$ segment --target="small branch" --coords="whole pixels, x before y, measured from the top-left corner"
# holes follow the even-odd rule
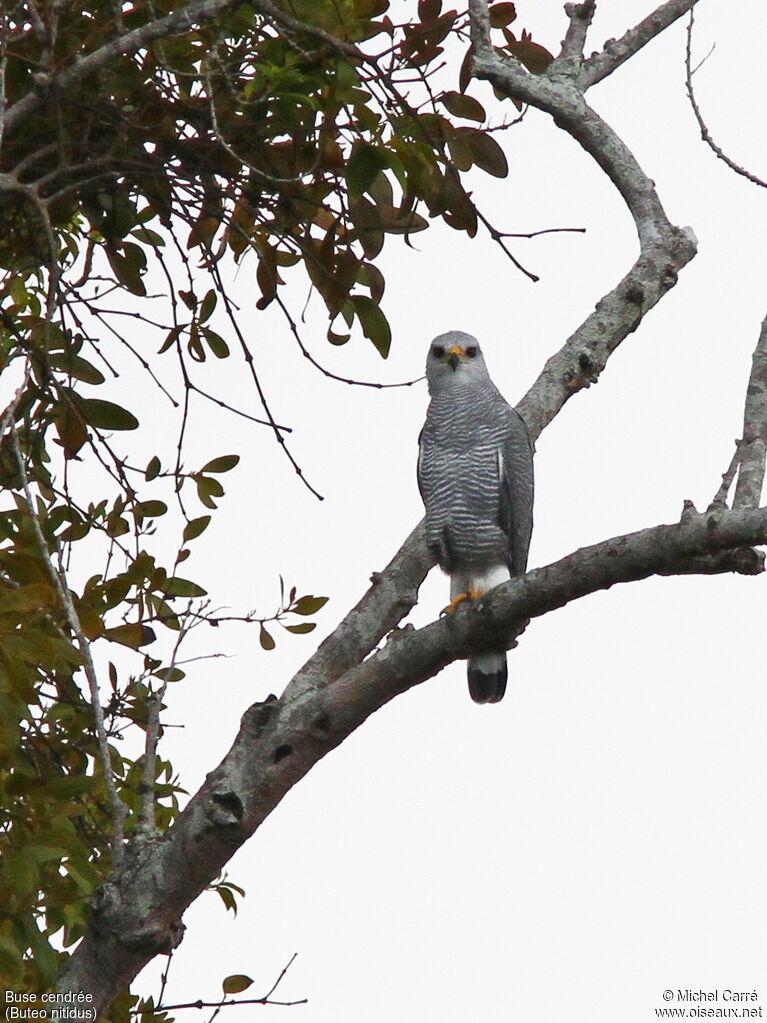
[[[156,831],[155,806],[155,783],[156,753],[160,730],[160,713],[168,682],[167,678],[155,692],[150,692],[146,701],[148,718],[147,722],[143,768],[142,772],[141,793],[142,798],[139,825],[140,830],[147,836],[153,836]],[[171,672],[176,665],[178,651],[181,643],[193,625],[187,624],[189,611],[191,607],[191,602],[187,614],[181,617],[179,632],[172,653],[168,671]]]
[[[387,383],[364,381],[340,376],[328,370],[319,363],[304,345],[296,324],[282,298],[277,294],[275,299],[287,322],[290,330],[303,356],[320,372],[327,378],[350,385],[373,388],[378,390],[396,388],[409,387],[425,379],[424,376],[403,382]]]
[[[589,28],[595,11],[595,0],[587,0],[581,4],[571,3],[565,4],[565,12],[569,19],[569,25],[557,61],[570,63],[575,71],[582,60],[586,37]]]
[[[119,797],[112,768],[99,691],[99,686],[90,650],[90,645],[85,637],[67,585],[66,578],[62,565],[57,569],[54,565],[36,513],[25,465],[21,452],[15,427],[11,426],[10,432],[11,442],[22,482],[23,491],[28,505],[31,523],[42,556],[71,629],[76,638],[78,648],[83,658],[85,672],[90,692],[101,763],[107,789],[113,821],[112,856],[114,867],[118,869],[122,861],[125,818],[129,810]]]
[[[607,77],[649,42],[692,8],[699,0],[668,0],[653,11],[633,28],[628,30],[619,40],[609,40],[602,51],[595,53],[584,62],[579,81],[585,90]]]
[[[752,366],[746,393],[742,440],[738,446],[739,471],[733,503],[733,508],[758,507],[760,503],[764,480],[767,455],[767,316],[762,323],[758,342],[752,358]]]
[[[478,77],[489,81],[497,90],[549,113],[559,128],[569,133],[607,174],[625,202],[635,222],[641,255],[618,285],[599,301],[594,311],[549,360],[518,408],[534,440],[573,394],[597,381],[613,351],[638,327],[646,313],[675,285],[679,271],[695,255],[696,243],[692,232],[674,227],[668,220],[653,183],[620,137],[585,101],[581,80],[574,73],[531,75],[516,61],[501,55],[488,43],[489,18],[486,0],[470,0],[474,49],[473,70]],[[649,27],[633,40],[648,39],[661,30]],[[674,5],[665,5],[668,18]],[[695,0],[683,0],[688,6]]]
[[[694,22],[694,13],[691,9],[687,29],[686,51],[685,56],[686,88],[689,100],[700,130],[702,139],[723,162],[732,170],[758,186],[767,188],[767,182],[752,173],[732,160],[714,140],[702,115],[695,96],[692,81],[694,72],[691,66],[692,34]]]
[[[728,507],[727,502],[728,495],[740,464],[741,456],[740,452],[742,440],[735,440],[735,450],[728,468],[722,475],[722,480],[717,492],[708,507],[709,511],[726,508]]]
[[[197,1009],[210,1008],[216,1008],[216,1016],[221,1009],[233,1005],[269,1005],[290,1006],[308,1003],[308,998],[288,1001],[273,1000],[272,996],[278,987],[299,954],[294,952],[290,959],[278,976],[267,993],[260,998],[238,999],[223,999],[218,1002],[206,1002],[199,1000],[193,1002],[164,1005],[160,1000],[154,1009],[154,1013],[166,1012],[191,1008]],[[142,1010],[134,1010],[132,1015],[140,1015]]]

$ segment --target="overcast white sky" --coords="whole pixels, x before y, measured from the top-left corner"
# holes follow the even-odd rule
[[[262,995],[294,951],[300,953],[278,994],[310,1000],[306,1007],[230,1009],[228,1016],[319,1023],[374,1021],[641,1023],[655,1019],[665,989],[753,990],[767,1013],[767,840],[764,647],[765,579],[683,578],[616,587],[534,622],[510,656],[508,695],[498,707],[471,704],[461,663],[384,708],[300,783],[230,865],[230,878],[248,890],[235,922],[214,894],[204,895],[186,915],[187,935],[174,960],[166,1001],[216,997],[225,974],[247,973]],[[585,545],[639,527],[676,520],[686,497],[706,507],[739,435],[749,361],[767,305],[764,245],[767,195],[729,172],[700,142],[683,87],[684,26],[679,23],[590,94],[591,101],[622,135],[655,181],[672,221],[693,227],[701,248],[677,286],[613,358],[598,386],[576,397],[538,441],[533,567]],[[246,626],[196,636],[197,649],[227,651],[231,659],[199,662],[171,693],[167,751],[192,792],[228,748],[247,705],[277,692],[380,570],[422,514],[415,478],[416,441],[426,406],[425,386],[377,392],[324,380],[297,353],[277,312],[246,318],[257,366],[278,420],[293,426],[292,449],[325,500],[321,506],[303,489],[269,435],[206,411],[196,441],[203,454],[243,453],[224,502],[189,569],[219,603],[267,612],[276,603],[278,572],[301,590],[330,596],[315,637],[283,637],[269,655]],[[479,336],[495,383],[513,403],[528,389],[544,362],[629,267],[637,248],[631,221],[605,176],[543,115],[533,112],[504,139],[512,173],[505,181],[473,177],[474,197],[497,226],[510,231],[585,225],[587,235],[556,235],[518,243],[516,253],[543,279],[535,286],[516,272],[486,236],[471,240],[439,227],[413,238],[414,250],[388,241],[386,307],[395,337],[387,364],[361,339],[337,351],[325,344],[326,316],[313,298],[302,333],[318,357],[341,374],[394,381],[420,375],[430,338],[453,327]],[[736,159],[767,176],[764,113],[767,8],[757,0],[703,1],[697,9],[697,55],[717,46],[695,81],[711,130]],[[646,15],[653,0],[602,0],[592,30],[589,51]],[[518,25],[555,51],[566,27],[560,4],[518,0]],[[435,571],[424,586],[414,622],[431,621],[446,602],[448,582]],[[243,265],[234,285],[245,308],[254,302],[253,265]],[[220,390],[253,404],[246,385],[222,365]],[[493,106],[488,86],[473,85],[473,93]]]

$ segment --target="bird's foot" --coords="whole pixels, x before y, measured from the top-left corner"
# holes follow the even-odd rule
[[[455,612],[460,604],[469,599],[476,599],[484,595],[480,592],[474,589],[470,589],[467,591],[456,595],[451,601],[449,605],[442,609],[441,615],[451,614]]]

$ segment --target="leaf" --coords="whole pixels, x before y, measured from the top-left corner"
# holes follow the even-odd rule
[[[183,330],[185,329],[184,325],[177,325],[170,330],[158,352],[158,354],[162,354],[175,344]]]
[[[466,90],[472,78],[471,63],[474,51],[471,45],[467,51],[463,59],[459,73],[459,88],[462,93]]]
[[[306,595],[299,598],[289,609],[292,612],[299,615],[310,615],[315,613],[323,607],[327,602],[329,598],[321,596]]]
[[[89,384],[98,385],[103,383],[105,379],[102,373],[94,366],[84,358],[64,352],[62,353],[52,353],[49,357],[49,362],[52,369],[65,373],[70,376]]]
[[[210,476],[199,475],[195,478],[197,489],[199,499],[204,506],[213,509],[217,507],[213,497],[221,497],[224,493],[224,489],[218,480]]]
[[[114,403],[102,399],[88,398],[82,398],[78,396],[75,403],[88,423],[97,428],[112,430],[134,430],[138,428],[139,422],[131,412]]]
[[[203,473],[226,473],[235,467],[240,462],[240,456],[235,454],[221,456],[215,458],[204,465],[200,471]]]
[[[147,518],[155,518],[164,515],[168,509],[167,505],[161,500],[147,500],[136,504],[134,511],[136,517],[140,520]]]
[[[150,481],[156,478],[159,474],[161,470],[161,463],[158,456],[153,456],[153,457],[148,464],[145,470],[145,477],[146,481]]]
[[[209,289],[202,301],[199,312],[198,321],[201,324],[207,321],[213,313],[217,303],[217,294],[213,289]]]
[[[75,457],[88,439],[88,433],[80,417],[68,402],[61,402],[56,405],[55,412],[55,426],[61,446],[67,459]]]
[[[232,975],[225,978],[222,983],[222,989],[225,994],[235,994],[247,990],[253,984],[253,980],[249,977],[245,975]]]
[[[361,295],[351,295],[350,301],[359,320],[364,334],[373,344],[383,359],[388,356],[391,343],[391,330],[385,315],[378,306],[370,297]]]
[[[186,676],[184,671],[179,668],[174,666],[174,667],[161,668],[154,672],[153,676],[164,682],[174,682],[183,680]]]
[[[211,350],[216,358],[223,359],[229,356],[230,350],[226,341],[217,333],[208,327],[204,326],[200,328],[202,334]]]
[[[450,91],[441,95],[441,101],[448,111],[454,116],[481,122],[485,121],[486,115],[483,107],[476,99],[460,92]]]
[[[519,60],[533,73],[540,74],[544,73],[554,59],[553,55],[544,47],[532,41],[530,33],[523,30],[519,41],[510,31],[503,29],[507,42],[507,48],[511,54]]]
[[[510,2],[500,2],[489,7],[489,12],[490,24],[492,28],[501,28],[506,26],[516,19],[516,11],[514,3]]]
[[[50,585],[43,583],[31,583],[3,593],[0,597],[0,614],[11,612],[28,612],[44,606],[56,605],[57,599]]]
[[[273,650],[276,646],[275,641],[271,635],[266,629],[263,624],[261,624],[259,636],[260,645],[263,649],[269,651]]]
[[[122,254],[110,246],[106,246],[106,254],[115,276],[120,284],[133,294],[142,297],[146,296],[146,289],[141,278],[141,272],[146,266],[146,257],[142,249],[132,243],[124,243]]]
[[[183,531],[183,538],[184,542],[188,542],[196,538],[202,534],[209,524],[211,520],[211,515],[204,515],[187,522]]]
[[[285,626],[286,630],[295,634],[305,634],[313,631],[316,627],[316,623],[312,622],[305,622],[292,625]]]
[[[439,16],[441,9],[441,0],[418,0],[418,12],[419,20],[424,23],[435,20]]]
[[[167,596],[193,597],[201,597],[207,594],[206,590],[194,582],[177,577],[168,579],[162,590]]]
[[[330,343],[337,346],[347,343],[350,338],[351,334],[336,334],[330,327],[327,332],[327,338]]]
[[[129,623],[105,630],[103,636],[108,640],[130,648],[136,650],[142,646],[151,643],[155,638],[153,631],[139,623]]]
[[[490,135],[475,129],[466,129],[464,136],[470,148],[475,164],[488,173],[499,178],[505,177],[508,173],[508,164],[504,153],[501,147]]]
[[[381,149],[366,143],[355,143],[355,144],[345,170],[345,178],[349,194],[354,197],[358,197],[368,190],[380,172],[388,165],[388,161]]]
[[[190,311],[194,312],[198,304],[197,298],[193,291],[188,291],[179,289],[178,293],[185,305]]]

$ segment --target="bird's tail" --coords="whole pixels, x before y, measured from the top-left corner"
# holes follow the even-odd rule
[[[472,700],[478,703],[495,703],[501,700],[505,692],[507,680],[507,662],[505,653],[487,653],[467,659],[467,669],[469,689]]]

